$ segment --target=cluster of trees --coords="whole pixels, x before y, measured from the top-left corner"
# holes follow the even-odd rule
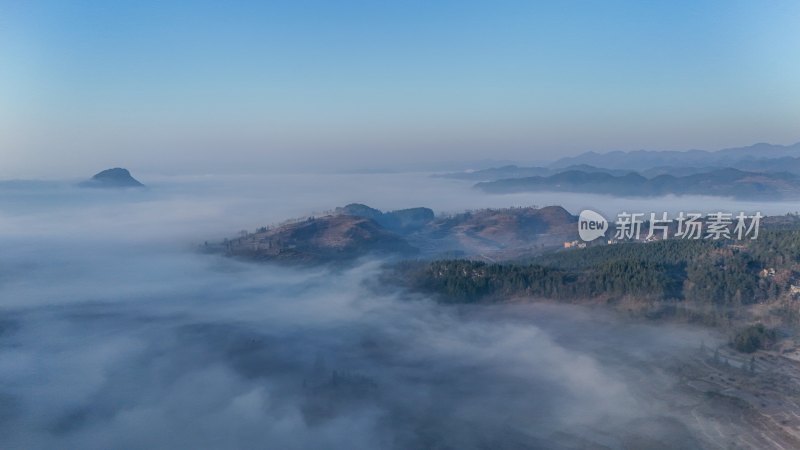
[[[765,300],[772,295],[777,296],[778,292],[770,288],[775,285],[769,280],[761,280],[758,275],[759,263],[754,261],[747,253],[726,251],[717,251],[699,255],[687,262],[686,275],[683,292],[684,298],[700,302],[708,302],[716,305],[733,307]]]
[[[442,294],[442,300],[448,302],[468,302],[475,301],[491,296],[525,293],[555,298],[562,298],[561,288],[574,285],[575,280],[563,271],[538,265],[491,264],[470,260],[445,260],[426,263],[403,263],[400,268],[404,272],[404,279],[415,289]]]
[[[748,245],[748,252],[754,260],[761,262],[764,266],[771,267],[778,267],[795,263],[800,262],[800,230],[794,228],[792,229],[762,231],[756,240],[752,240]]]
[[[497,263],[491,264],[478,261],[461,259],[406,263],[400,267],[406,281],[415,289],[439,293],[445,302],[470,302],[506,298],[517,294],[557,299],[575,299],[629,296],[646,300],[669,301],[688,300],[698,304],[707,304],[721,310],[780,297],[789,289],[789,281],[759,276],[759,271],[767,267],[789,267],[800,262],[800,229],[764,232],[758,239],[742,245],[738,243],[702,240],[668,240],[645,244],[636,243],[596,246],[581,250],[557,252],[521,262]]]
[[[558,267],[563,269],[578,270],[594,267],[609,261],[638,261],[673,265],[685,262],[700,254],[723,248],[725,243],[719,241],[705,240],[688,240],[671,239],[644,244],[638,243],[621,243],[613,245],[606,245],[592,246],[579,251],[556,252],[537,257],[530,261],[551,267]]]
[[[759,323],[747,327],[741,330],[733,337],[732,344],[738,351],[746,353],[752,353],[760,349],[768,348],[777,340],[777,333],[774,329],[770,329]]]
[[[604,263],[593,270],[571,271],[534,264],[491,264],[470,260],[447,260],[427,263],[406,263],[400,268],[404,273],[404,278],[414,289],[438,293],[444,302],[471,302],[517,295],[526,295],[557,299],[572,299],[605,296],[618,296],[633,295],[644,298],[655,299],[679,298],[682,284],[682,270],[678,267],[654,263],[630,261],[615,261]]]

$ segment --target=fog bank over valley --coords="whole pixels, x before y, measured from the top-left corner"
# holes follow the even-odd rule
[[[719,197],[689,196],[671,196],[655,198],[626,198],[578,193],[534,193],[488,194],[472,188],[472,182],[431,177],[429,173],[405,173],[401,174],[309,174],[244,176],[220,175],[169,177],[144,174],[136,174],[149,188],[141,190],[132,189],[122,190],[80,189],[75,181],[20,182],[0,181],[0,231],[7,235],[34,235],[46,240],[51,236],[94,239],[100,237],[149,242],[169,240],[175,243],[197,242],[227,236],[238,231],[281,222],[288,219],[323,213],[349,203],[362,203],[384,210],[389,210],[425,206],[440,214],[455,214],[471,209],[559,205],[576,214],[586,207],[612,218],[620,212],[662,212],[695,211],[705,213],[720,211],[759,211],[767,215],[780,215],[798,210],[796,202],[769,202],[736,200]]]
[[[697,327],[627,321],[601,308],[522,302],[490,306],[445,306],[422,295],[376,285],[382,262],[366,260],[344,270],[290,268],[244,262],[196,251],[202,241],[357,201],[388,209],[427,205],[439,213],[494,206],[563,204],[574,213],[587,196],[485,195],[458,181],[433,179],[424,175],[397,175],[159,178],[138,177],[149,187],[141,191],[80,190],[66,183],[4,188],[0,209],[0,448],[250,448],[253,442],[269,443],[271,448],[543,448],[695,448],[710,444],[710,429],[747,433],[739,417],[726,417],[724,405],[699,401],[694,393],[677,390],[686,359],[723,341],[725,337]]]

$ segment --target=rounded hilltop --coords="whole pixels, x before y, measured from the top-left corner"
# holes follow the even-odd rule
[[[79,184],[82,187],[109,188],[125,188],[132,187],[141,188],[146,186],[134,178],[127,169],[118,167],[116,168],[106,169],[96,174],[90,179]]]

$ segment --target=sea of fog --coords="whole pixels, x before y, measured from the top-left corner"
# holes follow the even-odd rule
[[[561,204],[574,213],[588,207],[611,215],[622,210],[742,210],[781,215],[796,208],[790,204],[758,204],[696,197],[636,200],[587,195],[544,194],[486,195],[472,189],[468,183],[414,174],[163,177],[140,175],[148,190],[114,191],[75,188],[67,181],[0,185],[0,448],[48,449],[229,448],[327,449],[425,448],[448,449],[575,448],[584,441],[621,449],[632,434],[643,433],[691,448],[699,446],[694,426],[669,405],[671,376],[651,369],[657,362],[689,352],[715,338],[702,330],[675,326],[626,323],[603,311],[541,303],[469,307],[442,306],[420,296],[374,287],[380,261],[369,261],[347,270],[295,269],[244,263],[196,252],[197,244],[293,217],[319,213],[355,201],[385,210],[427,205],[440,214],[487,207]]]

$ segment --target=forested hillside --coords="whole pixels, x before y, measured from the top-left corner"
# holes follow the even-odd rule
[[[522,296],[569,301],[600,300],[611,301],[626,300],[665,306],[687,304],[704,306],[706,316],[731,316],[738,307],[780,300],[793,300],[792,284],[800,271],[800,229],[766,231],[756,240],[746,242],[695,240],[668,240],[649,243],[628,243],[557,252],[521,261],[494,264],[471,260],[451,260],[406,262],[397,267],[405,284],[414,290],[436,293],[443,302],[494,302]]]

